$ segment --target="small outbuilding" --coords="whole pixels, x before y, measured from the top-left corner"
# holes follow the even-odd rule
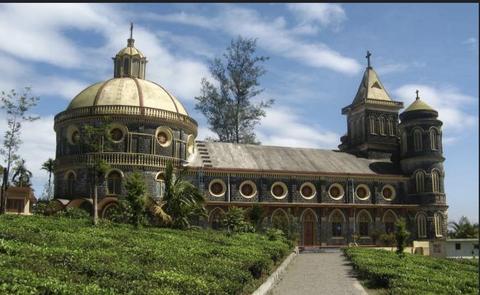
[[[37,201],[35,197],[32,189],[28,187],[9,187],[6,192],[6,213],[13,214],[22,214],[27,215],[31,214],[32,209],[32,205]]]

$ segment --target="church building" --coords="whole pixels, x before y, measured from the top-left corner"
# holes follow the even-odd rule
[[[98,214],[106,217],[125,193],[125,177],[137,170],[144,174],[151,197],[161,198],[164,168],[170,160],[177,169],[187,168],[189,180],[204,194],[209,215],[208,222],[210,227],[216,228],[222,215],[232,206],[247,208],[259,203],[267,214],[266,222],[274,223],[281,219],[285,220],[298,219],[300,226],[300,245],[346,245],[355,239],[358,244],[371,245],[377,243],[379,233],[393,233],[396,219],[405,217],[412,239],[429,241],[446,239],[447,230],[447,207],[444,186],[444,178],[441,122],[438,118],[438,113],[417,95],[403,112],[403,103],[391,98],[370,63],[370,53],[366,53],[368,62],[353,102],[341,110],[347,121],[347,130],[336,150],[197,141],[197,122],[191,118],[180,101],[163,87],[155,82],[147,80],[147,58],[134,45],[134,40],[131,35],[126,46],[113,57],[113,77],[87,87],[73,98],[66,110],[55,116],[56,150],[55,199],[65,207],[79,207],[91,210],[93,193],[91,187],[87,164],[99,159],[109,162],[111,168],[98,188]],[[100,150],[85,150],[80,143],[84,125],[94,125],[108,119],[110,136],[102,139]]]

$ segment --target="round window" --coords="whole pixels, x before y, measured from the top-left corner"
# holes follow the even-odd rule
[[[329,187],[328,193],[331,198],[335,200],[340,200],[344,195],[344,191],[343,186],[337,183],[333,184]]]
[[[301,186],[300,191],[300,193],[303,198],[307,199],[311,199],[316,196],[316,191],[315,186],[311,183],[305,183]]]
[[[395,189],[390,185],[385,185],[382,189],[382,195],[385,200],[390,201],[394,199],[395,197]]]
[[[158,173],[156,176],[156,181],[161,182],[161,181],[165,181],[164,173]]]
[[[273,184],[271,190],[271,194],[277,199],[281,199],[285,198],[288,192],[286,185],[282,182],[277,182]]]
[[[159,127],[156,132],[156,138],[158,142],[162,147],[166,147],[170,145],[172,141],[173,136],[171,131],[169,128],[165,127]]]
[[[117,142],[122,140],[123,138],[123,131],[119,128],[113,128],[110,132],[110,136],[112,140]]]
[[[365,185],[362,184],[357,186],[355,193],[358,199],[363,200],[365,200],[369,198],[370,196],[370,192],[369,188]]]
[[[211,195],[218,197],[220,197],[224,195],[226,190],[226,187],[223,181],[218,179],[218,180],[212,180],[209,186],[209,191]]]
[[[71,138],[71,142],[74,144],[75,144],[79,143],[80,139],[80,134],[78,130],[76,130],[72,132]]]
[[[240,186],[240,193],[243,197],[247,198],[251,198],[255,196],[257,192],[256,186],[254,182],[250,181],[244,181]]]

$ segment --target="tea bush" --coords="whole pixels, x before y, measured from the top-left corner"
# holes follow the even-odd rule
[[[0,294],[246,294],[254,290],[262,280],[291,250],[284,240],[270,241],[267,237],[251,233],[239,234],[227,237],[225,233],[209,230],[189,230],[183,231],[171,229],[149,228],[136,229],[131,225],[103,222],[94,228],[89,219],[80,218],[76,219],[59,216],[50,217],[40,216],[21,216],[1,215],[0,220]]]
[[[479,283],[478,282],[478,259],[469,261],[461,260],[454,260],[415,255],[406,253],[404,257],[400,257],[393,252],[382,250],[359,248],[346,248],[345,254],[353,264],[360,277],[367,280],[374,287],[387,288],[389,294],[478,294]]]

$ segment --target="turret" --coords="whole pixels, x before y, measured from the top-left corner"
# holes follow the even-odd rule
[[[419,98],[417,89],[417,96],[415,100],[400,116],[401,122],[399,126],[401,137],[400,162],[401,168],[404,174],[409,175],[411,179],[408,191],[408,197],[411,202],[427,204],[445,204],[443,160],[444,161],[442,146],[442,132],[441,130],[442,122],[437,118],[439,113]]]
[[[371,158],[380,158],[389,159],[393,156],[396,159],[398,148],[398,111],[403,107],[403,103],[392,100],[379,79],[377,74],[370,64],[370,58],[371,54],[367,51],[367,57],[368,64],[359,87],[356,95],[352,103],[342,109],[342,114],[347,115],[347,134],[341,138],[340,150],[364,157]]]
[[[143,79],[145,79],[145,73],[147,60],[140,50],[133,46],[135,41],[133,38],[133,24],[131,24],[130,29],[130,37],[127,41],[127,46],[118,52],[115,57],[112,58],[114,63],[114,78],[129,77]]]

